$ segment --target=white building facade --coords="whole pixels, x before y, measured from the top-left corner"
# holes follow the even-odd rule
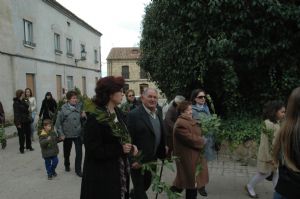
[[[101,49],[100,40],[102,34],[72,13],[54,0],[0,0],[0,100],[3,105],[8,119],[12,119],[13,115],[12,106],[12,100],[17,89],[24,89],[28,87],[32,89],[37,100],[38,108],[38,112],[46,92],[51,92],[54,98],[60,100],[66,91],[78,87],[85,94],[92,97],[94,94],[95,82],[101,77]]]

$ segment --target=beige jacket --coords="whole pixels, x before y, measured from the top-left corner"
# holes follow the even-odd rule
[[[269,120],[265,120],[264,122],[266,127],[266,130],[273,134],[273,138],[271,138],[270,139],[272,139],[272,143],[269,142],[269,138],[269,137],[266,132],[263,131],[261,134],[260,143],[257,158],[257,167],[259,172],[264,173],[268,173],[274,170],[275,169],[273,164],[272,163],[273,158],[272,155],[272,150],[274,142],[278,134],[280,127],[279,123],[274,123]]]

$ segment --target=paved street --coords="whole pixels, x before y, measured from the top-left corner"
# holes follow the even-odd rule
[[[22,199],[26,198],[35,199],[75,199],[79,198],[81,179],[74,174],[74,167],[72,167],[71,166],[72,172],[68,173],[64,171],[62,153],[59,154],[60,162],[57,171],[58,177],[51,181],[47,180],[45,172],[43,160],[41,156],[39,145],[37,141],[32,144],[36,151],[30,152],[25,152],[25,154],[20,154],[18,150],[18,142],[17,138],[12,138],[8,140],[8,146],[4,151],[0,149],[0,199]],[[255,168],[242,166],[229,160],[227,155],[223,155],[222,157],[219,157],[219,161],[215,161],[209,164],[210,182],[207,188],[209,199],[247,199],[248,197],[243,188],[249,179],[255,172]],[[261,199],[268,199],[272,198],[272,186],[270,182],[266,181],[258,186],[256,190]],[[163,177],[164,180],[171,183],[174,177],[174,173],[165,170]],[[149,193],[150,199],[155,198],[153,193]],[[160,195],[159,199],[165,199],[165,195]],[[60,144],[60,151],[62,151],[62,144]],[[74,160],[75,159],[71,159],[72,165],[73,166]],[[71,152],[74,153],[74,146]],[[73,154],[71,158],[75,158]],[[198,196],[198,199],[203,197]]]

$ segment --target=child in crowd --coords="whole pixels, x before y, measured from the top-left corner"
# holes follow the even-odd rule
[[[57,174],[55,171],[56,168],[58,163],[58,158],[57,156],[59,152],[59,149],[57,144],[58,140],[56,132],[53,130],[52,125],[52,121],[49,119],[45,119],[43,122],[43,128],[39,136],[39,140],[43,157],[45,161],[45,165],[48,176],[48,180],[52,180],[52,178],[57,176]]]
[[[280,127],[280,122],[284,119],[285,115],[285,107],[283,103],[279,101],[269,101],[265,106],[263,112],[264,123],[264,127],[261,135],[259,148],[257,158],[257,168],[258,172],[255,174],[245,188],[251,198],[256,198],[258,197],[254,189],[255,186],[262,181],[267,178],[271,178],[273,182],[273,186],[275,187],[278,179],[277,166],[273,160],[273,148],[275,139],[277,138]]]

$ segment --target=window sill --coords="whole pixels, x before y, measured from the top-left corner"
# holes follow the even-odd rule
[[[67,57],[72,58],[74,57],[74,54],[70,53],[67,53]]]
[[[24,39],[23,44],[24,46],[29,48],[34,49],[36,46],[36,44],[32,42],[26,41]]]
[[[55,53],[56,55],[60,55],[63,54],[63,51],[56,49],[55,48]]]

